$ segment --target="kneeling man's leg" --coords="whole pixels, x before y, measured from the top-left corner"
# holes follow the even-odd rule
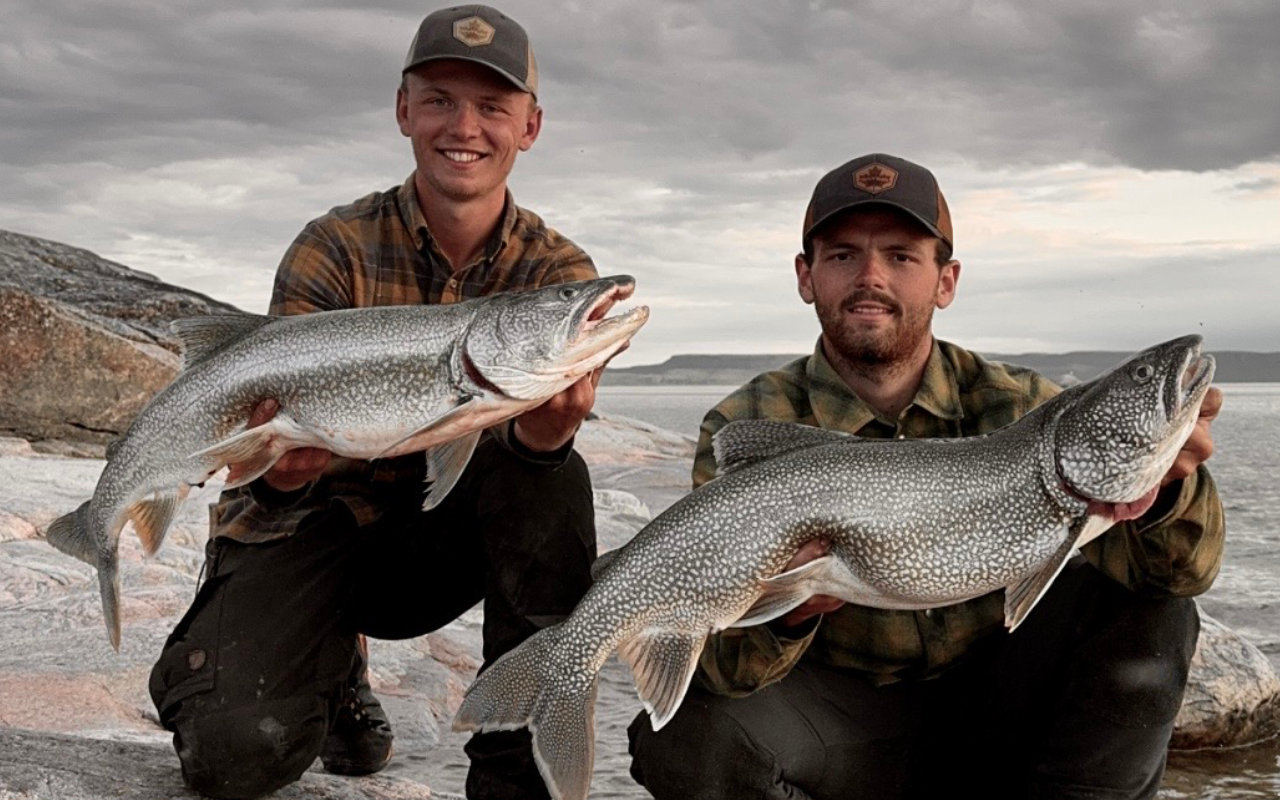
[[[919,683],[900,683],[876,688],[858,675],[803,661],[782,680],[746,697],[728,698],[693,687],[676,715],[661,731],[653,732],[648,716],[642,713],[629,728],[632,776],[658,800],[719,800],[723,798],[761,798],[765,800],[837,800],[860,797],[892,798],[902,796],[922,707],[932,687]]]

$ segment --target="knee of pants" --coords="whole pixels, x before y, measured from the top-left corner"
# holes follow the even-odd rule
[[[1144,601],[1148,607],[1128,625],[1111,636],[1103,637],[1093,652],[1089,653],[1077,675],[1081,690],[1078,694],[1084,704],[1093,711],[1115,722],[1132,727],[1164,726],[1172,723],[1181,704],[1199,631],[1198,610],[1193,600],[1186,597]]]
[[[208,797],[241,800],[259,797],[296,781],[318,756],[328,729],[327,707],[317,698],[295,698],[290,700],[267,702],[236,710],[178,717],[173,723],[174,741],[185,781],[190,788]]]
[[[649,715],[642,711],[628,727],[629,751],[632,756],[630,775],[658,800],[710,800],[714,798],[762,796],[762,791],[778,782],[772,756],[761,749],[750,735],[723,707],[728,699],[702,693],[690,693],[677,714],[658,732],[653,731]]]

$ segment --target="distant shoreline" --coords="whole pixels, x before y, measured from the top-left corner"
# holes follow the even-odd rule
[[[738,386],[764,371],[777,370],[803,354],[684,354],[672,356],[662,363],[629,367],[612,367],[604,371],[601,384],[606,386],[726,384]],[[986,359],[1028,367],[1062,385],[1086,381],[1122,362],[1133,354],[1125,351],[1080,351],[1067,353],[983,354]],[[1215,383],[1280,383],[1280,352],[1210,351],[1217,363]]]

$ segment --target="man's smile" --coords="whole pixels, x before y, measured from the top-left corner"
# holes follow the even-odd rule
[[[459,163],[470,163],[480,160],[484,155],[473,151],[455,150],[440,150],[439,152],[446,158],[451,161]]]

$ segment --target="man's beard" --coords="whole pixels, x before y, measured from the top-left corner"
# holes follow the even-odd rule
[[[837,305],[816,301],[817,312],[825,339],[836,352],[827,355],[852,365],[873,368],[881,368],[905,361],[918,349],[921,339],[930,337],[933,305],[922,308],[908,308],[878,292],[859,291],[845,298]],[[895,324],[872,330],[851,328],[846,317],[856,303],[866,301],[875,302],[888,307],[895,316]]]

